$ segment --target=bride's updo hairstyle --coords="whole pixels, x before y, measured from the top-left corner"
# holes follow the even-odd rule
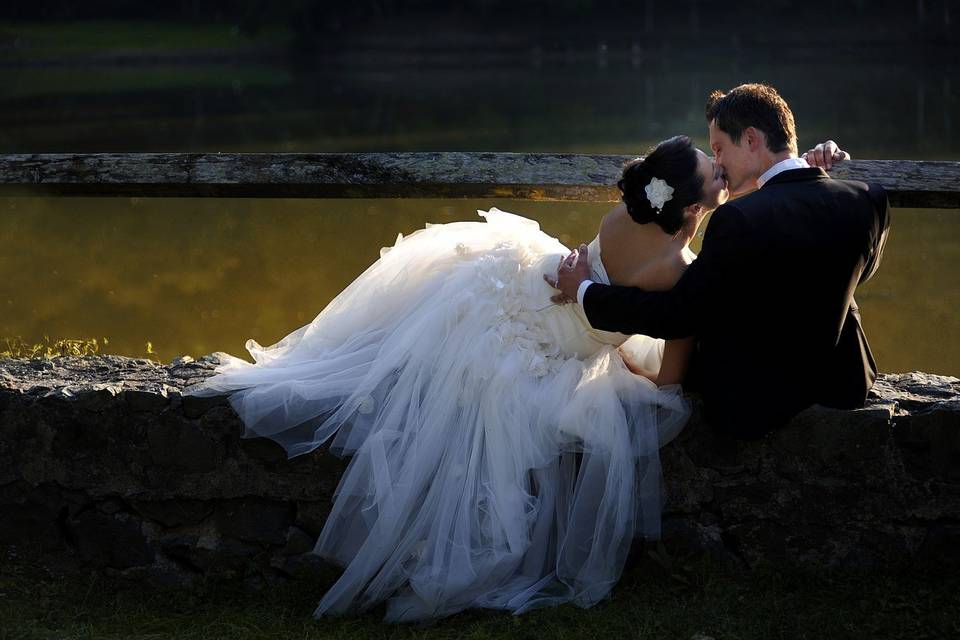
[[[702,200],[704,196],[703,179],[698,170],[698,158],[695,146],[689,136],[679,135],[666,140],[651,148],[643,158],[637,158],[626,163],[617,184],[623,201],[631,218],[639,224],[656,223],[668,234],[676,234],[683,225],[683,208]],[[665,202],[661,212],[650,204],[645,189],[654,177],[666,182],[673,190],[671,199]]]

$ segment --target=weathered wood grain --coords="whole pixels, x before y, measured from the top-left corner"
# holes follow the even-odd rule
[[[0,155],[0,195],[21,195],[179,197],[309,197],[313,198],[466,197],[488,197],[545,200],[612,201],[619,199],[615,183],[623,164],[633,156],[529,153],[405,152],[397,153],[256,153],[14,154]],[[836,165],[831,173],[837,177],[877,182],[889,189],[893,206],[960,208],[960,162],[881,160],[856,160]]]
[[[836,164],[830,172],[832,177],[879,183],[889,191],[891,204],[896,207],[941,208],[953,209],[960,208],[960,162],[931,161],[881,160],[855,160]]]

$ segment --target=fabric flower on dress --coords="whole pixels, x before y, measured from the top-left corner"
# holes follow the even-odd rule
[[[360,403],[357,408],[357,411],[361,414],[368,414],[372,413],[375,407],[374,399],[368,394],[363,397]]]
[[[539,378],[558,371],[565,360],[555,340],[543,325],[542,316],[536,312],[525,292],[523,282],[525,269],[530,267],[536,255],[527,248],[512,242],[499,242],[494,251],[479,257],[474,264],[488,302],[497,305],[493,313],[497,321],[494,331],[500,349],[504,349],[504,358],[509,351],[519,354],[523,367],[533,376]]]

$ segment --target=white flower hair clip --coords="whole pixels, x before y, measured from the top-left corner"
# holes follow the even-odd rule
[[[674,189],[661,179],[653,177],[650,182],[645,188],[646,195],[652,206],[658,210],[658,215],[661,213],[664,205],[667,201],[671,200]]]

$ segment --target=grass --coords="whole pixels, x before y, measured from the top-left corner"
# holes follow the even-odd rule
[[[51,358],[61,356],[75,356],[94,355],[98,353],[100,346],[96,338],[88,339],[61,339],[51,343],[49,336],[44,335],[44,343],[29,343],[24,341],[21,336],[5,337],[6,350],[0,351],[0,358]],[[108,345],[108,340],[104,337],[103,342],[104,346]]]
[[[44,335],[44,343],[31,343],[24,341],[20,335],[3,338],[7,348],[0,351],[0,358],[52,358],[66,356],[91,356],[99,354],[101,345],[96,338],[84,339],[59,339],[51,344],[49,336]],[[156,354],[150,341],[146,341],[146,354]],[[104,336],[102,343],[103,347],[109,346],[109,340]]]
[[[301,580],[252,592],[231,584],[209,584],[193,590],[130,588],[96,574],[55,575],[9,550],[0,566],[0,635],[1,639],[80,638],[292,639],[335,638],[515,638],[692,638],[696,637],[725,638],[946,638],[960,635],[960,579],[957,575],[817,569],[785,571],[766,567],[745,576],[714,565],[706,558],[670,565],[647,558],[628,570],[609,599],[587,610],[572,605],[534,610],[521,616],[486,610],[467,611],[427,626],[384,624],[382,607],[357,617],[315,620],[311,614],[330,579]]]

